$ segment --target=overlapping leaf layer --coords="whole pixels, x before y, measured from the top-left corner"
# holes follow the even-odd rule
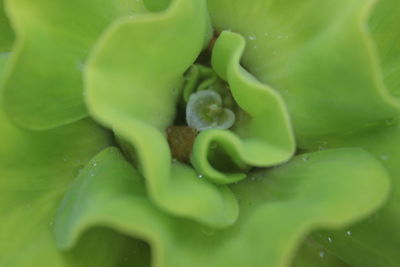
[[[300,1],[286,0],[191,0],[95,1],[5,0],[0,9],[0,69],[2,89],[0,123],[0,266],[162,266],[348,266],[397,266],[400,260],[397,250],[400,244],[397,226],[400,222],[398,181],[400,172],[397,162],[400,157],[398,86],[399,49],[395,42],[400,37],[397,16],[400,4],[393,0]],[[212,50],[211,67],[227,84],[239,108],[238,119],[231,130],[211,129],[201,132],[195,139],[190,166],[172,159],[165,129],[174,122],[186,72],[206,47]],[[89,116],[112,131],[120,145],[118,149],[110,133],[89,119],[81,119]],[[220,35],[210,47],[212,28]]]

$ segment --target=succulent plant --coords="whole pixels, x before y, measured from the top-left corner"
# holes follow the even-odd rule
[[[393,0],[310,0],[306,1],[286,0],[68,0],[1,0],[0,5],[0,140],[0,266],[14,267],[49,266],[143,266],[166,267],[208,266],[212,267],[345,266],[399,266],[400,258],[397,250],[400,245],[400,186],[400,128],[398,123],[400,87],[400,4]]]

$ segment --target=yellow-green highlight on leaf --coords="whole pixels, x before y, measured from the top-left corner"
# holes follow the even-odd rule
[[[143,14],[117,21],[107,30],[99,41],[91,57],[86,75],[87,79],[87,104],[92,115],[106,125],[113,123],[110,118],[117,112],[128,114],[137,119],[147,122],[160,130],[164,130],[174,118],[175,108],[183,73],[193,63],[200,52],[204,41],[208,22],[205,4],[203,0],[192,0],[184,2],[180,0],[175,0],[167,10],[156,13]]]
[[[9,52],[11,49],[14,39],[14,34],[12,29],[9,23],[4,7],[4,0],[0,0],[0,53]]]
[[[107,148],[96,156],[82,172],[63,200],[56,217],[55,234],[58,246],[62,249],[72,249],[80,235],[92,227],[101,225],[144,240],[149,243],[152,249],[152,267],[199,267],[210,266],[223,267],[227,266],[234,267],[257,266],[274,267],[289,266],[302,241],[309,232],[318,229],[335,229],[344,227],[368,215],[382,205],[388,192],[389,180],[385,169],[373,156],[359,149],[349,149],[327,150],[296,157],[287,164],[272,170],[262,171],[250,175],[248,179],[233,186],[236,196],[241,199],[240,206],[241,211],[239,220],[233,225],[220,231],[186,219],[172,216],[161,211],[147,196],[143,178],[123,157],[117,148]]]
[[[396,116],[400,106],[384,87],[373,43],[368,32],[367,21],[369,13],[375,0],[350,0],[327,1],[313,0],[301,1],[283,0],[279,1],[271,0],[209,0],[208,4],[213,26],[220,31],[228,29],[246,36],[249,42],[243,57],[243,64],[253,75],[279,92],[285,101],[290,113],[298,144],[302,148],[307,147],[308,142],[328,136],[333,136],[360,130],[382,124],[383,120]]]
[[[285,104],[279,94],[266,85],[259,82],[240,66],[240,60],[245,47],[245,39],[238,34],[226,31],[218,38],[213,49],[212,64],[216,72],[228,83],[236,103],[246,112],[249,118],[238,122],[233,131],[214,129],[201,132],[196,139],[193,147],[192,162],[196,169],[211,181],[223,184],[236,182],[246,177],[245,173],[225,173],[216,169],[212,165],[213,160],[218,161],[219,157],[209,159],[210,147],[216,144],[226,151],[238,166],[249,165],[247,166],[267,167],[286,162],[295,152],[295,143],[289,116]]]
[[[107,127],[112,128],[117,135],[131,144],[136,151],[142,172],[146,180],[150,196],[161,208],[176,215],[190,218],[214,226],[222,227],[231,224],[236,220],[238,213],[236,200],[227,187],[215,185],[203,179],[199,179],[196,172],[187,166],[177,163],[172,163],[170,150],[165,135],[165,128],[172,122],[179,93],[179,87],[184,73],[193,63],[200,52],[206,39],[209,25],[205,0],[174,0],[167,9],[158,13],[151,13],[120,20],[111,26],[98,43],[89,61],[86,74],[86,101],[91,115]]]
[[[136,6],[139,11],[140,5],[136,1],[118,0],[114,1],[104,0],[68,0],[39,0],[35,1],[15,0],[5,0],[6,9],[13,27],[16,33],[16,41],[8,68],[5,83],[5,108],[11,119],[23,127],[31,129],[48,129],[76,121],[88,115],[83,100],[83,88],[82,73],[86,59],[92,47],[101,33],[118,17],[132,15]]]
[[[53,234],[55,215],[61,200],[82,167],[99,151],[111,142],[109,134],[105,132],[93,122],[89,120],[84,120],[73,124],[48,131],[35,132],[22,130],[16,127],[9,121],[2,111],[0,111],[0,137],[2,141],[0,151],[0,266],[15,267],[41,267],[46,266],[69,267],[76,267],[99,266],[103,267],[124,266],[119,264],[124,257],[140,259],[135,255],[131,255],[131,251],[135,248],[137,241],[130,239],[108,229],[100,228],[93,229],[83,237],[74,249],[66,253],[57,249]]]

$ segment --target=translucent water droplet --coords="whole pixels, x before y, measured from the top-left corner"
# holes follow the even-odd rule
[[[76,69],[81,72],[84,70],[84,62],[80,61],[78,61],[76,65]]]
[[[92,173],[90,173],[90,176],[93,177],[95,175]]]
[[[248,36],[248,39],[252,41],[256,40],[257,39],[256,36],[252,35]]]
[[[322,151],[323,150],[327,149],[327,147],[328,143],[325,141],[321,142],[318,144],[318,150]]]
[[[197,176],[200,180],[201,179],[204,177],[202,174],[198,174]]]
[[[73,176],[76,177],[81,173],[84,167],[84,165],[78,165],[73,171]]]
[[[322,259],[325,255],[325,252],[324,251],[320,251],[319,254],[319,255]]]
[[[328,242],[331,243],[332,243],[333,239],[330,237],[328,237]]]
[[[389,158],[390,157],[386,154],[382,154],[380,157],[383,161],[387,161]]]
[[[394,125],[395,121],[395,119],[394,118],[390,118],[385,120],[386,125],[390,126]]]
[[[97,162],[95,160],[95,163],[94,161],[92,165],[95,167],[97,166]]]
[[[346,230],[346,235],[351,236],[352,234],[352,232],[348,230],[347,232]]]
[[[302,157],[302,159],[305,163],[306,162],[309,160],[309,156],[307,155],[306,155]]]

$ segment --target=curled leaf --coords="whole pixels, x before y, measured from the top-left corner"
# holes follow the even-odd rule
[[[0,137],[2,141],[0,148],[0,266],[16,267],[27,266],[37,267],[46,266],[63,266],[67,267],[88,266],[97,266],[106,267],[117,266],[123,257],[136,258],[130,252],[137,244],[136,240],[126,238],[122,235],[104,228],[93,229],[84,235],[75,248],[67,253],[61,251],[56,248],[53,233],[55,214],[61,200],[80,170],[87,161],[103,147],[111,142],[109,135],[91,121],[86,119],[73,124],[48,131],[35,132],[22,130],[14,126],[0,110]]]
[[[279,92],[284,100],[290,113],[298,145],[302,148],[307,148],[309,143],[328,136],[336,136],[344,133],[360,131],[370,127],[378,127],[387,119],[397,116],[400,105],[389,93],[384,86],[374,47],[367,28],[367,20],[375,0],[333,1],[251,0],[247,1],[235,0],[209,0],[208,5],[213,25],[220,31],[230,29],[247,37],[249,43],[243,56],[243,65],[256,77]]]
[[[220,155],[210,159],[210,148],[217,143],[232,159],[235,164],[242,167],[246,165],[265,167],[285,162],[293,155],[295,148],[295,143],[288,113],[281,97],[269,87],[259,82],[240,66],[240,59],[245,47],[245,41],[240,35],[229,32],[223,32],[215,44],[212,60],[212,64],[217,73],[228,83],[234,98],[239,106],[247,113],[249,118],[237,122],[233,132],[215,129],[211,129],[200,133],[194,144],[192,156],[192,163],[198,171],[214,182],[223,184],[236,182],[246,176],[242,173],[229,173],[215,169],[211,163],[219,161]]]
[[[106,226],[147,241],[153,249],[153,265],[170,267],[203,266],[266,266],[270,267],[289,266],[300,243],[309,232],[317,228],[339,228],[366,216],[382,205],[388,192],[388,177],[385,170],[376,159],[364,151],[356,149],[346,149],[330,150],[309,154],[306,162],[303,157],[298,157],[286,165],[271,171],[263,171],[250,175],[249,179],[234,186],[233,189],[238,198],[242,199],[240,204],[241,212],[239,220],[232,226],[221,230],[209,227],[164,213],[148,199],[142,177],[122,156],[116,148],[108,148],[96,156],[92,161],[97,163],[95,169],[88,164],[64,199],[57,215],[55,232],[58,246],[63,249],[71,249],[81,234],[96,225]]]
[[[82,73],[86,59],[96,40],[109,24],[119,17],[130,15],[133,10],[134,0],[130,5],[124,0],[111,1],[105,0],[89,0],[84,2],[77,0],[66,1],[60,0],[40,0],[36,1],[14,0],[5,1],[9,17],[16,34],[16,43],[13,49],[13,54],[8,66],[4,84],[5,108],[11,119],[23,127],[36,130],[53,128],[76,121],[87,116],[87,112],[83,99],[83,88]]]
[[[161,208],[176,215],[190,218],[214,226],[223,227],[231,224],[236,220],[238,213],[236,200],[228,188],[214,185],[204,179],[200,179],[193,169],[177,162],[172,164],[171,155],[164,133],[165,129],[173,120],[180,86],[184,72],[191,66],[200,52],[206,39],[209,25],[206,4],[203,0],[174,0],[167,9],[157,13],[151,13],[119,20],[105,33],[97,45],[88,64],[86,75],[87,95],[86,99],[91,115],[108,127],[132,145],[138,158],[142,173],[145,177],[151,199]]]
[[[229,109],[222,107],[222,99],[219,94],[212,90],[204,90],[191,95],[187,104],[186,111],[186,119],[189,127],[193,128],[199,131],[201,131],[212,128],[225,129],[232,127],[235,121],[235,114]]]

